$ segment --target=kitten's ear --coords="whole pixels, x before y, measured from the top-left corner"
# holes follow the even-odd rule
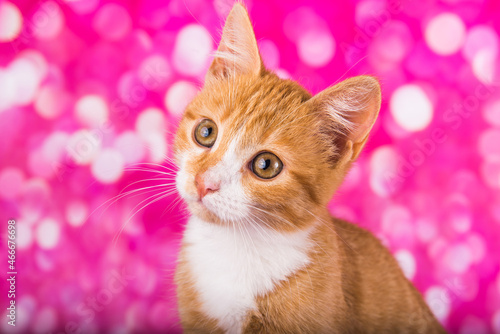
[[[322,115],[322,131],[329,139],[333,149],[332,157],[335,162],[345,163],[356,159],[368,138],[369,133],[375,122],[379,112],[381,104],[381,92],[379,82],[374,77],[368,76],[360,76],[348,79],[332,87],[326,89],[309,100],[314,111]]]
[[[262,63],[257,44],[249,16],[246,10],[242,4],[236,3],[230,12],[226,20],[222,35],[221,41],[217,50],[213,61],[207,75],[208,78],[226,78],[232,75],[244,74],[251,75],[257,75],[261,72]]]

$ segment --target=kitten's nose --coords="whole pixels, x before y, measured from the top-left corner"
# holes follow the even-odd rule
[[[195,183],[199,197],[200,200],[206,195],[210,192],[214,192],[218,190],[219,190],[219,184],[220,183],[209,180],[202,174],[197,174],[195,177]]]

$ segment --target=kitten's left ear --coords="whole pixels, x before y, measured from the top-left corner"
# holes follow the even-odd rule
[[[243,74],[250,75],[259,75],[262,68],[262,63],[257,44],[250,19],[247,11],[242,4],[236,3],[227,17],[220,43],[206,78],[227,78],[233,75]]]
[[[367,140],[369,133],[375,122],[379,112],[381,104],[381,92],[378,80],[370,76],[358,76],[344,81],[319,93],[307,102],[311,104],[314,111],[322,115],[322,131],[326,136],[332,145],[333,151],[332,157],[335,162],[346,163],[356,159]]]

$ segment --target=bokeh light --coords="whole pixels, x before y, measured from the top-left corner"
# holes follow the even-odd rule
[[[20,249],[29,249],[31,246],[33,242],[33,234],[31,226],[25,223],[21,222],[20,222],[17,227],[16,229],[18,233],[16,234],[18,234],[16,239],[17,245]]]
[[[88,211],[88,207],[86,203],[80,200],[74,200],[69,202],[66,208],[66,219],[69,224],[75,227],[80,226],[85,223],[89,213]]]
[[[446,290],[446,288],[439,286],[432,286],[426,291],[425,295],[425,299],[427,303],[438,320],[442,321],[447,318],[450,312],[451,307],[450,303],[451,303],[449,295],[449,291]]]
[[[36,112],[42,117],[48,119],[52,119],[57,117],[61,115],[65,110],[68,106],[69,102],[69,98],[67,93],[59,87],[50,85],[43,85],[38,92],[34,102],[34,107]]]
[[[398,154],[393,147],[387,146],[381,146],[372,153],[370,163],[370,185],[373,192],[379,196],[384,197],[388,196],[397,190],[399,182],[397,175],[397,166],[399,159]]]
[[[13,40],[20,34],[23,24],[23,17],[20,11],[15,5],[10,2],[5,1],[0,4],[0,42],[8,42]]]
[[[394,255],[396,259],[400,265],[406,277],[411,280],[414,278],[416,271],[416,262],[411,252],[407,250],[398,250]]]
[[[25,177],[22,171],[16,168],[7,167],[0,171],[0,196],[6,199],[14,199],[18,196],[21,191],[22,186],[25,179]]]
[[[500,145],[497,144],[500,143],[500,129],[489,129],[486,131],[484,131],[479,139],[479,152],[481,153],[485,160],[500,162]]]
[[[162,110],[155,108],[148,108],[140,113],[137,118],[135,127],[138,133],[142,137],[146,137],[152,133],[158,132],[162,134],[166,131],[166,120],[164,112]]]
[[[61,232],[60,231],[60,226],[58,222],[50,218],[46,218],[37,225],[36,230],[36,239],[39,246],[44,249],[50,249],[55,247],[59,241]]]
[[[43,41],[51,40],[58,36],[62,31],[64,27],[65,23],[64,15],[58,5],[55,1],[46,1],[41,3],[37,10],[33,15],[31,19],[31,28],[35,37]]]
[[[133,131],[126,131],[121,134],[115,139],[114,146],[121,154],[126,164],[130,164],[137,163],[143,161],[146,151],[144,144],[139,136]]]
[[[413,84],[410,84],[399,87],[393,94],[390,101],[390,110],[392,115],[398,124],[404,129],[408,131],[419,131],[425,129],[432,120],[433,114],[433,106],[426,94],[419,86]]]
[[[432,18],[425,28],[425,38],[427,43],[431,50],[440,55],[450,55],[458,51],[464,42],[466,30],[464,23],[458,15],[450,13],[443,13]]]
[[[478,80],[484,83],[489,84],[495,84],[498,77],[497,70],[498,72],[498,55],[496,51],[492,50],[485,49],[477,52],[472,61],[472,65],[473,71]]]
[[[490,125],[500,127],[500,99],[496,99],[489,102],[484,105],[482,110],[483,116],[486,122],[490,123]]]
[[[171,71],[166,59],[159,55],[152,55],[144,60],[139,66],[138,75],[141,82],[144,87],[150,90],[162,91],[166,88],[166,84],[168,80],[171,75]]]
[[[198,90],[192,83],[185,81],[178,81],[170,87],[165,97],[165,104],[168,110],[172,113],[177,116],[181,116],[183,112],[189,101],[197,94]]]
[[[191,24],[181,29],[177,35],[174,48],[173,61],[176,70],[182,74],[192,76],[199,76],[203,75],[209,64],[209,56],[213,50],[213,44],[211,35],[203,26],[196,24]]]
[[[64,0],[65,3],[73,10],[77,13],[80,14],[88,14],[93,12],[97,7],[99,3],[99,0]]]
[[[498,53],[499,43],[497,34],[493,28],[487,25],[476,25],[468,30],[466,39],[463,48],[463,53],[464,57],[471,61],[473,60],[477,53],[484,50],[488,50],[496,54]]]
[[[110,149],[105,149],[101,151],[93,162],[91,168],[92,173],[95,179],[103,183],[112,183],[116,181],[123,175],[124,169],[124,159],[118,151]]]
[[[335,42],[330,33],[326,31],[320,32],[313,32],[302,35],[298,42],[298,52],[301,60],[312,67],[322,67],[329,63],[333,57],[335,52]]]
[[[94,17],[93,26],[96,32],[100,34],[102,38],[114,41],[114,40],[118,40],[126,36],[130,31],[132,24],[130,16],[127,10],[121,6],[113,3],[109,3],[101,7]]]
[[[106,101],[100,97],[95,95],[89,95],[82,97],[76,102],[75,107],[75,117],[79,120],[82,125],[92,127],[96,127],[103,124],[107,120],[109,112],[107,106]]]
[[[94,160],[98,153],[101,149],[102,144],[97,131],[82,130],[78,130],[72,134],[68,141],[66,148],[69,156],[75,163],[85,165],[90,163]]]

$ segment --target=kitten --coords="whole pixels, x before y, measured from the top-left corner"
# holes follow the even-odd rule
[[[418,292],[404,276],[394,259],[375,237],[365,230],[330,216],[326,206],[364,145],[379,112],[381,97],[379,83],[371,76],[362,76],[348,79],[313,96],[294,81],[281,79],[264,67],[247,12],[241,4],[236,4],[228,16],[217,53],[206,77],[204,88],[187,107],[176,134],[175,155],[180,168],[176,180],[178,191],[188,205],[191,215],[185,230],[176,275],[178,302],[182,326],[186,332],[221,333],[444,333],[443,329],[434,317]]]

